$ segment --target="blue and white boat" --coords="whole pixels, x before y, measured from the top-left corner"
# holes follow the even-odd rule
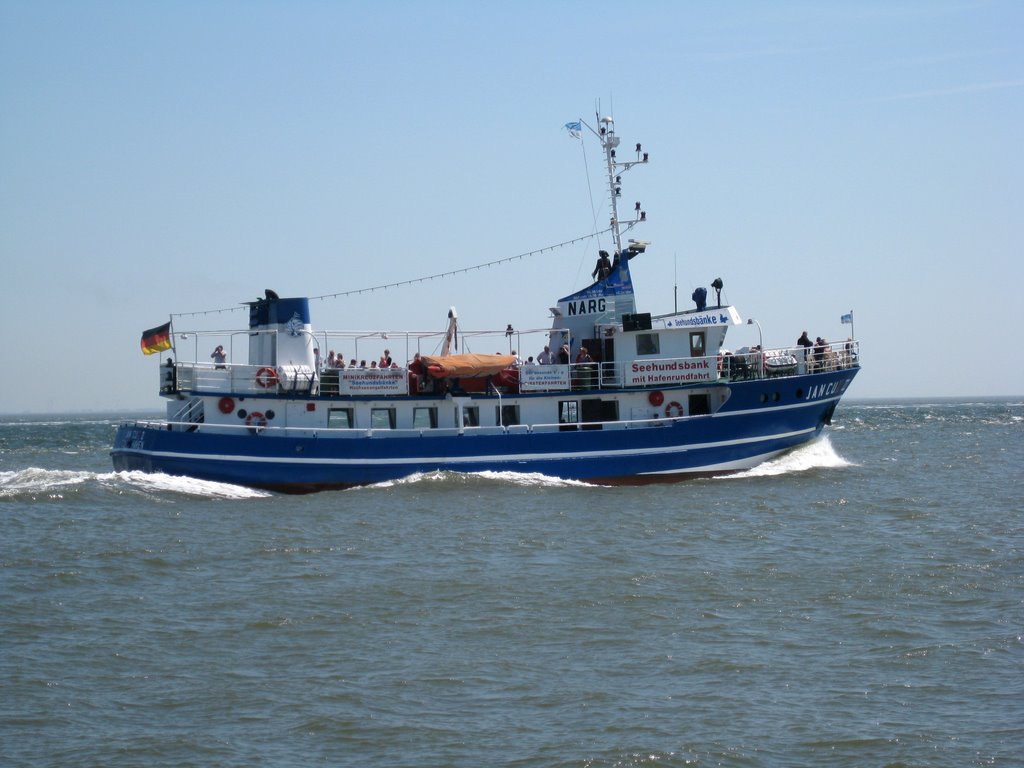
[[[649,160],[637,144],[635,159],[620,160],[613,119],[602,117],[590,131],[600,141],[606,162],[614,258],[594,283],[557,301],[549,328],[463,332],[453,308],[443,329],[437,332],[327,331],[313,329],[307,298],[280,298],[272,291],[249,305],[249,326],[232,333],[216,332],[228,351],[202,359],[215,340],[203,333],[169,328],[162,343],[146,352],[171,345],[171,355],[160,364],[160,394],[167,399],[166,419],[121,423],[111,452],[115,469],[160,472],[289,492],[306,492],[374,483],[432,471],[515,471],[606,484],[660,482],[746,470],[818,437],[859,369],[859,343],[726,351],[727,331],[746,322],[735,307],[721,304],[721,280],[711,283],[717,299],[709,306],[707,288],[693,292],[694,309],[654,315],[638,307],[630,274],[649,244],[622,236],[647,219],[639,204],[629,220],[620,220],[617,206],[623,173]],[[320,351],[384,342],[399,353],[377,366],[321,358]],[[514,338],[518,349],[549,347],[552,356],[523,361],[511,354],[466,354],[467,341],[492,351]]]

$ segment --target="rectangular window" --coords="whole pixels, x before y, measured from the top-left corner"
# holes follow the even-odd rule
[[[437,428],[437,407],[415,407],[413,413],[413,429],[433,429]]]
[[[574,431],[578,429],[579,415],[579,402],[575,400],[559,401],[558,411],[560,431]]]
[[[353,413],[353,409],[349,408],[329,408],[328,413],[328,428],[344,428],[348,429],[354,427]]]
[[[479,406],[467,406],[463,408],[463,427],[480,427]]]
[[[606,401],[598,399],[588,399],[582,401],[581,414],[584,425],[582,429],[602,429],[604,425],[594,422],[609,422],[618,420],[618,403],[612,400]]]
[[[519,425],[519,405],[503,405],[499,407],[495,406],[496,425],[506,426]]]
[[[370,428],[379,430],[396,428],[395,408],[373,408],[371,411],[371,421]]]
[[[690,333],[690,351],[691,357],[704,357],[706,354],[705,335],[705,331],[696,331]]]
[[[659,334],[653,333],[641,333],[636,335],[636,351],[637,355],[645,355],[660,354],[660,339]]]
[[[689,414],[693,416],[711,414],[709,394],[691,394],[688,399],[689,403]]]

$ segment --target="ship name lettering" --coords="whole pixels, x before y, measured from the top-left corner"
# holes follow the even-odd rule
[[[592,298],[590,299],[582,299],[578,301],[570,301],[567,308],[569,316],[592,314],[606,312],[606,302],[605,298]]]

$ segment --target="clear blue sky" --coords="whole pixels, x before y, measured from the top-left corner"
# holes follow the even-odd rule
[[[157,407],[155,358],[140,355],[139,334],[174,313],[233,306],[272,288],[282,295],[319,295],[471,266],[559,243],[594,230],[586,160],[597,204],[604,205],[595,144],[585,156],[561,128],[566,121],[612,111],[625,146],[642,141],[652,163],[626,177],[625,201],[642,200],[651,222],[631,235],[654,243],[633,269],[640,311],[671,311],[674,279],[683,298],[720,275],[726,300],[761,323],[766,345],[792,344],[802,329],[832,340],[847,336],[839,316],[853,308],[865,366],[850,393],[853,398],[1024,394],[1024,357],[1017,348],[1024,315],[1024,4],[1011,0],[887,0],[883,2],[516,2],[0,2],[0,7],[0,274],[5,296],[0,411],[21,412]],[[594,241],[449,280],[312,306],[316,328],[440,328],[451,304],[469,328],[542,327],[555,300],[586,284],[597,247]],[[206,319],[218,328],[245,323],[239,312]],[[757,341],[746,326],[729,337],[733,346]]]

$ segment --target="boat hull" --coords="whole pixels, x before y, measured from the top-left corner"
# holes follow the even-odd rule
[[[234,433],[172,430],[165,426],[131,422],[120,425],[111,455],[117,471],[137,470],[187,476],[287,492],[307,492],[383,482],[432,471],[541,473],[553,477],[599,483],[630,484],[673,481],[689,476],[724,474],[747,469],[816,438],[829,421],[840,398],[857,371],[852,369],[839,372],[731,384],[729,402],[715,414],[664,420],[655,425],[622,423],[583,425],[573,430],[512,428],[498,433],[468,430],[462,434],[394,433],[351,430],[344,436]]]

